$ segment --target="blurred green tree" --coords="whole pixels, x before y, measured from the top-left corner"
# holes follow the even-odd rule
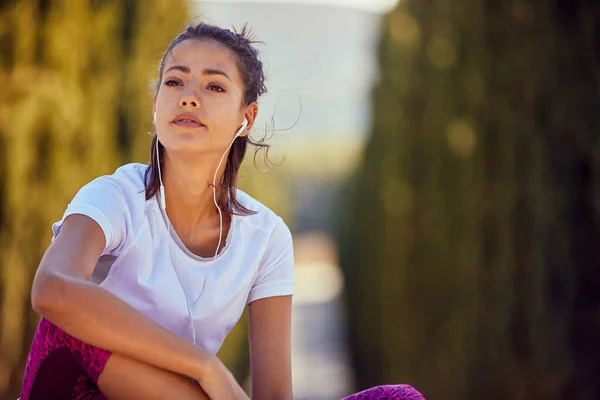
[[[0,5],[0,160],[0,355],[0,398],[15,398],[19,393],[27,354],[38,319],[30,305],[30,285],[37,266],[50,241],[50,224],[59,219],[69,201],[80,187],[99,175],[110,173],[121,163],[148,160],[150,137],[146,133],[151,129],[151,98],[148,82],[156,75],[159,58],[170,40],[183,26],[188,17],[188,6],[185,0],[118,1],[42,0],[3,1]]]
[[[342,266],[346,275],[350,337],[359,387],[400,381],[412,384],[433,399],[600,399],[600,220],[598,195],[600,172],[600,2],[556,0],[546,2],[478,0],[405,0],[385,17],[379,48],[380,79],[373,91],[373,123],[362,166],[348,187],[346,211],[341,226]]]

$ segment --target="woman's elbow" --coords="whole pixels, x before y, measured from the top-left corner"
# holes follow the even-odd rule
[[[31,295],[31,301],[33,310],[43,316],[57,312],[60,308],[61,300],[64,299],[65,287],[67,283],[63,278],[56,274],[44,274],[36,276],[36,277],[32,286]]]

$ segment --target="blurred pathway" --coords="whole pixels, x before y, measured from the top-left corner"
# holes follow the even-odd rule
[[[343,304],[340,297],[343,290],[343,278],[338,266],[334,247],[327,236],[320,234],[299,235],[295,239],[296,267],[296,289],[293,300],[292,337],[292,360],[294,395],[295,400],[337,400],[353,392],[352,377],[347,349]]]

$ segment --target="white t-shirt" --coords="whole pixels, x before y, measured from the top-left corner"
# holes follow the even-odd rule
[[[294,290],[294,265],[291,232],[280,217],[244,192],[238,190],[237,197],[241,204],[258,213],[247,216],[233,215],[225,246],[216,257],[202,258],[190,252],[183,244],[173,229],[168,230],[166,216],[160,207],[157,197],[145,200],[144,174],[148,165],[132,163],[118,168],[114,174],[99,177],[81,188],[67,208],[61,220],[53,224],[54,239],[59,233],[64,219],[70,214],[84,214],[96,221],[103,231],[106,239],[106,246],[91,279],[159,324],[177,334],[192,340],[187,304],[180,280],[185,287],[192,312],[197,344],[213,354],[218,351],[224,339],[238,321],[246,305],[258,299],[274,296],[291,295]],[[174,268],[179,272],[179,280]]]

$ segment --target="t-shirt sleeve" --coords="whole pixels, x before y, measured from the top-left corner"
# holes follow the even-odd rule
[[[293,295],[295,282],[294,273],[294,257],[292,236],[290,230],[280,217],[270,237],[270,240],[262,260],[259,266],[254,282],[250,291],[247,303],[249,304],[254,301],[262,298],[289,295]]]
[[[118,255],[122,249],[126,240],[127,234],[127,227],[131,218],[129,212],[123,191],[119,184],[108,176],[104,176],[96,179],[81,188],[69,204],[61,219],[52,225],[53,234],[52,241],[59,235],[64,221],[69,215],[80,214],[88,216],[98,224],[104,233],[106,244],[102,255]]]

